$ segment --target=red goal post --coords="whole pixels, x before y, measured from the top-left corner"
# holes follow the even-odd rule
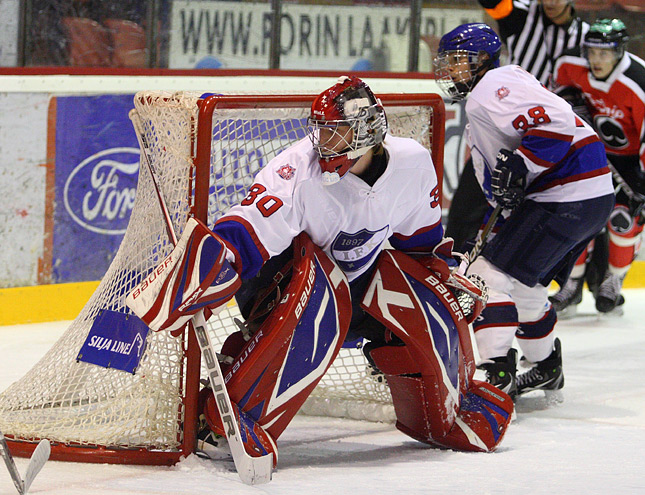
[[[129,314],[124,301],[126,294],[173,249],[147,167],[141,167],[134,208],[121,246],[95,293],[61,338],[29,372],[0,395],[0,426],[14,455],[29,456],[43,437],[52,441],[52,459],[82,462],[170,465],[194,451],[197,422],[197,398],[202,372],[200,350],[192,332],[185,332],[185,340],[174,338],[164,332],[150,332],[135,374],[78,361],[78,352],[98,316],[106,310]],[[314,95],[265,94],[205,95],[189,92],[146,91],[136,94],[135,106],[167,206],[176,232],[180,234],[191,214],[211,225],[227,209],[244,198],[256,172],[283,149],[306,137],[306,119]],[[357,342],[342,351],[303,409],[305,413],[331,415],[373,420],[393,420],[388,388],[370,369]],[[436,94],[378,94],[387,112],[390,134],[415,138],[430,150],[441,186],[442,181],[445,111],[443,100]],[[235,306],[231,305],[207,323],[214,342],[220,342],[237,327],[232,319],[240,315]]]
[[[298,94],[258,95],[246,95],[211,95],[200,102],[199,120],[200,124],[197,135],[197,149],[195,163],[197,167],[197,180],[204,183],[208,180],[206,176],[208,169],[206,165],[210,159],[211,151],[213,111],[270,108],[292,108],[296,109],[309,108],[315,95]],[[422,107],[431,109],[432,121],[428,122],[428,145],[437,173],[441,197],[443,181],[443,167],[445,132],[445,105],[441,96],[433,93],[417,94],[377,94],[386,109],[386,115],[388,107]],[[208,204],[203,195],[208,194],[203,190],[199,190],[200,200],[195,203],[202,205]],[[195,211],[198,218],[205,219],[206,211]]]

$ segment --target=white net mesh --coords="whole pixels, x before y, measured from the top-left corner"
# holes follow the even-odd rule
[[[0,396],[0,429],[7,435],[28,439],[46,437],[55,442],[130,447],[178,448],[180,437],[178,425],[181,412],[183,352],[181,342],[164,332],[150,333],[144,355],[135,374],[77,361],[77,356],[94,320],[103,309],[128,313],[124,303],[125,296],[140,280],[141,275],[145,274],[168,254],[171,246],[147,168],[141,167],[136,200],[129,226],[116,256],[98,288],[80,314],[57,343],[22,379],[15,383]],[[189,172],[191,145],[189,123],[195,112],[193,99],[156,107],[155,125],[163,132],[165,153],[155,153],[164,196],[169,199],[168,207],[178,229],[185,223],[190,206]],[[153,148],[159,145],[159,141],[152,141]]]
[[[185,357],[184,343],[165,332],[149,334],[144,355],[135,374],[76,361],[77,356],[95,318],[103,309],[129,313],[124,303],[125,295],[173,249],[147,167],[141,167],[136,200],[128,228],[119,251],[99,287],[85,307],[63,336],[29,373],[0,395],[0,431],[17,439],[49,438],[55,442],[125,448],[141,447],[164,450],[178,449],[182,440],[182,429]],[[208,215],[210,225],[231,206],[244,198],[256,172],[281,150],[306,136],[307,103],[299,108],[270,108],[258,100],[258,109],[215,110],[213,117]],[[176,232],[180,235],[194,201],[194,148],[199,94],[185,93],[143,92],[135,100],[160,183]],[[381,377],[372,374],[358,345],[342,350],[332,367],[323,379],[303,409],[308,413],[386,421],[394,419],[389,392]],[[392,107],[385,101],[391,134],[415,138],[429,149],[433,116],[431,107],[410,106]],[[209,321],[209,328],[217,345],[236,328],[232,318],[240,316],[236,307],[231,305]]]

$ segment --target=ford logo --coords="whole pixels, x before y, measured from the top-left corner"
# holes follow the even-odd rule
[[[101,151],[87,158],[75,167],[66,180],[64,191],[64,201],[65,209],[74,221],[89,231],[109,235],[120,235],[125,232],[134,203],[139,166],[140,149],[136,148],[120,147]]]

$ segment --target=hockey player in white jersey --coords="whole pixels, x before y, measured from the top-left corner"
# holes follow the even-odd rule
[[[467,324],[480,314],[487,292],[480,278],[460,275],[450,239],[443,239],[438,181],[429,152],[414,140],[388,135],[385,111],[368,86],[357,77],[344,77],[314,100],[309,121],[311,135],[280,153],[259,172],[245,199],[216,221],[212,233],[202,224],[182,236],[185,250],[178,253],[178,266],[199,266],[190,272],[200,279],[199,289],[187,291],[173,288],[187,286],[185,269],[164,268],[164,287],[134,311],[155,329],[179,330],[197,309],[220,307],[235,289],[230,281],[232,271],[244,281],[235,296],[246,323],[229,337],[222,348],[222,369],[249,455],[272,453],[277,463],[276,441],[330,365],[345,340],[366,339],[365,355],[386,377],[392,393],[399,429],[417,440],[437,446],[472,451],[491,451],[501,442],[513,409],[511,398],[487,383],[474,380],[474,359]],[[225,431],[211,391],[205,388],[201,397],[206,427],[200,436],[202,449],[215,454]],[[204,260],[198,246],[220,246],[211,249],[219,256],[217,263]],[[387,240],[394,249],[385,249]]]
[[[614,194],[603,145],[590,127],[579,119],[565,101],[545,89],[538,80],[517,65],[499,67],[500,39],[487,24],[474,23],[460,26],[442,37],[434,69],[440,86],[454,100],[466,98],[467,132],[477,178],[492,208],[499,205],[503,209],[492,239],[487,242],[480,257],[471,264],[470,271],[482,275],[490,289],[489,303],[473,326],[480,356],[489,381],[513,396],[537,389],[554,390],[562,388],[564,381],[560,344],[553,334],[557,316],[547,297],[547,288],[551,280],[565,281],[575,261],[586,245],[603,227],[614,204]],[[515,336],[527,361],[535,364],[529,371],[516,376],[517,351],[512,346]]]

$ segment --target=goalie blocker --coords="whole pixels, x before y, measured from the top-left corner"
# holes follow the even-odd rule
[[[190,218],[181,237],[172,252],[139,284],[126,296],[126,305],[153,330],[181,331],[187,322],[198,312],[205,309],[212,311],[226,304],[240,287],[241,281],[238,275],[226,259],[226,249],[223,242],[200,221]]]

